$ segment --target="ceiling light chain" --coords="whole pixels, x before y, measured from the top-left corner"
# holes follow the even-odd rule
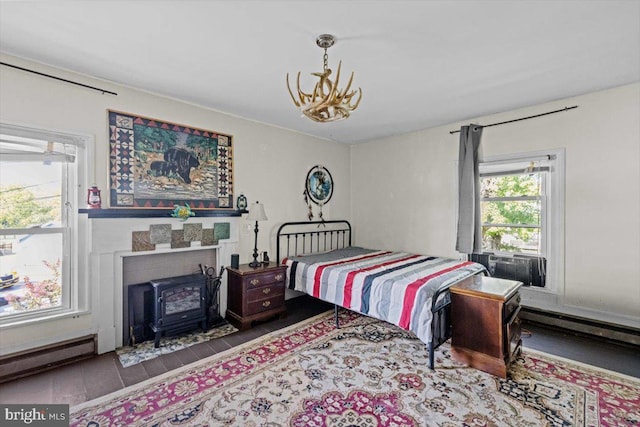
[[[327,47],[324,48],[323,65],[323,69],[325,72],[328,68],[328,58]]]
[[[327,49],[335,44],[335,36],[328,34],[322,34],[315,39],[318,47],[324,49],[323,62],[323,71],[319,73],[310,73],[319,79],[311,93],[305,93],[300,88],[300,71],[297,75],[297,99],[289,86],[289,76],[287,72],[287,88],[294,103],[309,119],[319,122],[329,122],[341,120],[348,118],[351,112],[357,108],[362,98],[362,89],[350,90],[354,75],[353,71],[346,86],[343,90],[338,90],[338,86],[341,70],[341,60],[339,63],[334,83],[329,77],[333,72],[328,66],[328,56]],[[358,93],[358,98],[352,104],[352,100]]]

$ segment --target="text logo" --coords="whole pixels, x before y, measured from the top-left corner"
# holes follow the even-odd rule
[[[64,427],[68,427],[69,423],[69,404],[0,404],[0,425],[8,427],[15,426],[29,426]]]

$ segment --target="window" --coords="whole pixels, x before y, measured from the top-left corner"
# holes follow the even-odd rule
[[[548,168],[538,166],[532,161],[527,167],[523,168],[481,173],[481,208],[482,216],[481,220],[483,247],[483,251],[493,251],[539,255],[546,253],[542,222],[547,216],[546,190],[547,186]]]
[[[77,274],[77,221],[78,181],[84,173],[86,139],[82,137],[0,123],[0,324],[13,324],[39,318],[78,310],[80,304]]]
[[[480,163],[481,219],[483,252],[495,255],[484,259],[490,264],[490,270],[507,272],[511,268],[520,275],[520,267],[530,262],[534,285],[545,286],[552,291],[557,290],[561,280],[563,268],[562,254],[564,245],[563,237],[564,187],[564,150],[553,150],[549,152],[516,155],[490,159]],[[537,284],[536,275],[542,278]]]

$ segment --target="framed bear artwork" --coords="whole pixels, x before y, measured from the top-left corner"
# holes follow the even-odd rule
[[[109,160],[110,194],[110,208],[172,208],[176,205],[188,205],[193,209],[233,209],[233,183],[232,174],[233,158],[232,136],[132,114],[108,110],[110,155]]]

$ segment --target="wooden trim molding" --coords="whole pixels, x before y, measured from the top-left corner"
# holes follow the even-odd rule
[[[97,335],[90,335],[83,337],[72,339],[41,347],[7,355],[0,357],[0,383],[2,383],[58,367],[67,364],[92,357],[97,354]]]
[[[554,312],[523,306],[522,310],[520,314],[521,319],[579,333],[614,341],[623,344],[635,346],[640,346],[640,329],[590,319]]]

